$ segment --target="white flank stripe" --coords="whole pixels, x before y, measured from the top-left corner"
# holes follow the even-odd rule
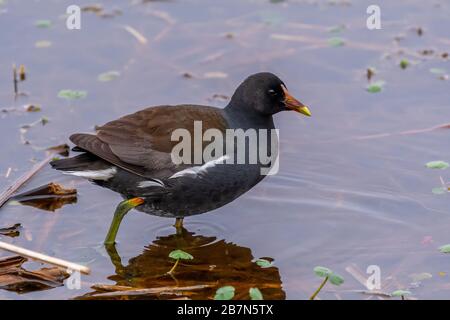
[[[165,187],[164,183],[161,180],[157,179],[153,179],[155,180],[142,181],[137,184],[138,188],[156,187]]]
[[[61,171],[65,174],[77,176],[89,179],[106,181],[113,177],[117,172],[117,168],[115,167],[111,167],[111,168],[99,170],[74,171]]]
[[[210,168],[214,167],[218,164],[224,164],[226,160],[230,158],[228,155],[224,155],[217,159],[213,160],[210,161],[201,166],[196,166],[182,170],[174,174],[170,177],[168,178],[171,179],[176,178],[184,176],[190,176],[188,175],[195,176],[201,174],[205,172]]]

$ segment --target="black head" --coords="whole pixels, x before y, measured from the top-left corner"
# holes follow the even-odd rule
[[[266,72],[254,74],[245,79],[236,90],[231,99],[230,105],[236,108],[250,108],[264,115],[272,115],[281,111],[294,110],[308,116],[311,116],[309,109],[297,100],[291,96],[287,90],[286,85],[274,74]]]

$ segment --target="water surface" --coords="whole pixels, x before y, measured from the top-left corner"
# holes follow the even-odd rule
[[[375,298],[356,291],[365,289],[347,270],[349,266],[364,273],[369,264],[381,267],[383,291],[410,288],[418,299],[448,298],[450,258],[436,250],[439,246],[450,242],[449,194],[435,195],[431,190],[450,178],[448,170],[429,170],[423,164],[433,160],[450,160],[449,130],[438,130],[414,134],[396,134],[401,132],[429,128],[450,121],[450,82],[430,72],[431,67],[450,70],[449,60],[440,55],[450,51],[450,5],[447,1],[378,1],[382,11],[382,30],[367,30],[366,23],[368,1],[285,1],[277,3],[262,0],[232,1],[100,1],[106,13],[119,9],[122,14],[107,18],[88,12],[82,13],[82,30],[67,30],[63,14],[72,1],[30,1],[8,0],[0,6],[0,37],[2,44],[0,59],[0,108],[8,110],[0,114],[0,147],[2,151],[0,166],[0,190],[6,188],[37,161],[44,158],[43,148],[67,142],[71,133],[92,131],[95,126],[150,105],[188,103],[207,104],[223,107],[228,101],[216,95],[230,96],[238,84],[248,75],[260,71],[270,71],[280,76],[294,95],[310,107],[314,117],[306,118],[289,112],[274,117],[281,136],[280,171],[237,200],[215,211],[186,219],[182,245],[196,257],[194,265],[180,268],[179,286],[218,281],[222,285],[242,283],[242,289],[258,285],[267,298],[306,299],[320,283],[312,271],[315,265],[327,266],[346,278],[341,287],[327,286],[319,296],[323,299],[358,299]],[[51,213],[27,206],[7,205],[0,210],[0,227],[21,223],[23,228],[19,237],[1,240],[89,266],[93,274],[83,277],[82,290],[69,290],[65,287],[19,295],[13,292],[0,291],[0,299],[71,299],[91,293],[93,284],[114,284],[147,287],[173,283],[172,279],[154,279],[172,264],[166,256],[175,245],[173,220],[132,212],[126,218],[119,231],[117,250],[122,266],[114,265],[102,245],[115,207],[121,200],[120,195],[82,180],[65,176],[47,167],[20,190],[27,190],[52,181],[78,190],[78,201]],[[12,63],[26,65],[28,78],[18,86],[27,96],[14,99],[11,72]],[[369,66],[377,70],[373,80],[386,81],[381,93],[367,93],[366,70]],[[88,97],[69,103],[57,97],[61,89],[86,90]],[[121,76],[110,82],[98,82],[97,75],[111,70],[118,70]],[[273,268],[258,270],[252,261],[261,257],[273,259]],[[413,287],[410,274],[430,273],[433,277]],[[21,137],[20,127],[43,118],[49,118],[47,125],[36,124]],[[141,33],[149,42],[142,44],[123,27],[130,26]],[[23,112],[25,104],[39,104],[43,110],[35,113]],[[192,298],[212,298],[215,289],[208,288]],[[52,20],[51,28],[36,28],[35,22],[42,19]],[[329,46],[329,38],[343,38],[344,46]],[[44,40],[52,42],[49,48],[35,48],[35,42]],[[408,59],[410,66],[403,71],[399,66],[400,59]],[[76,1],[81,6],[90,5],[90,1]],[[415,30],[420,27],[424,31],[420,37]],[[422,50],[433,50],[432,54],[424,55]],[[248,298],[241,291],[237,298]],[[0,251],[0,257],[10,255]]]

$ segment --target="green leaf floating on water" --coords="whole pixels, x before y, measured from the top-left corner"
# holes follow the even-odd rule
[[[219,288],[216,292],[214,299],[215,300],[231,300],[234,296],[235,292],[235,288],[232,286],[226,286]]]
[[[442,253],[450,253],[450,244],[446,244],[448,245],[444,245],[440,247],[439,246],[439,251]]]
[[[384,81],[376,81],[370,84],[366,87],[366,90],[371,93],[377,93],[381,91],[382,91],[383,87],[384,87],[385,83]]]
[[[81,91],[66,89],[62,89],[64,90],[60,90],[57,97],[69,100],[81,99],[86,97],[87,96],[87,92],[85,91]]]
[[[51,46],[53,44],[49,41],[45,40],[43,40],[35,42],[35,47],[38,48],[47,48]]]
[[[328,39],[328,44],[333,47],[337,47],[345,45],[345,40],[339,37],[333,37]]]
[[[440,195],[444,194],[448,192],[448,189],[444,187],[435,187],[437,188],[433,188],[432,191],[433,194]]]
[[[427,165],[424,165],[428,168],[433,169],[445,169],[449,167],[450,165],[450,164],[444,161],[439,160],[437,161],[431,161],[425,164]]]
[[[335,26],[334,26],[328,29],[328,32],[333,33],[339,33],[346,29],[346,26],[344,25],[337,25]]]
[[[263,296],[261,292],[258,288],[250,288],[249,291],[249,293],[251,300],[263,300]]]
[[[38,20],[35,22],[35,26],[39,28],[47,28],[51,27],[52,23],[50,20]]]
[[[434,74],[438,75],[442,75],[446,73],[446,70],[441,68],[431,68],[429,71]]]
[[[319,277],[327,277],[331,275],[333,271],[328,268],[320,266],[317,266],[313,269],[315,274]]]
[[[411,292],[406,290],[398,290],[394,291],[390,294],[394,297],[398,297],[411,295]]]
[[[400,62],[400,66],[402,69],[406,69],[409,65],[409,61],[405,59],[402,59]]]
[[[106,82],[111,81],[116,79],[120,76],[120,72],[114,70],[99,74],[97,78],[99,82]]]
[[[176,250],[175,250],[169,253],[169,257],[176,260],[182,259],[180,260],[192,260],[193,258],[194,257],[190,254],[182,250],[178,250],[180,249]]]
[[[260,16],[262,21],[266,24],[271,26],[275,26],[279,25],[283,23],[285,19],[284,18],[282,15],[273,11],[265,11],[260,14]]]
[[[257,265],[263,268],[267,268],[272,266],[272,263],[269,261],[265,259],[257,259],[256,262]]]
[[[334,285],[339,286],[343,283],[344,283],[344,278],[341,276],[332,272],[328,277],[329,277],[329,281]]]

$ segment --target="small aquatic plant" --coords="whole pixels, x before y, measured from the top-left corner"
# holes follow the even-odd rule
[[[250,288],[249,291],[249,295],[252,301],[253,300],[263,300],[263,296],[261,292],[258,288]]]
[[[260,258],[256,260],[255,263],[262,268],[267,268],[272,266],[272,262],[266,259]]]
[[[173,274],[175,270],[178,265],[180,260],[192,260],[193,258],[194,257],[190,254],[182,250],[178,249],[173,251],[172,251],[169,253],[169,257],[176,260],[175,264],[173,266],[167,273],[169,274]]]
[[[314,300],[318,294],[328,281],[329,281],[334,285],[338,286],[344,283],[344,278],[341,276],[335,273],[330,269],[325,267],[319,266],[317,266],[313,269],[315,274],[319,277],[324,279],[316,291],[311,295],[310,300]]]
[[[439,249],[440,252],[443,253],[450,253],[450,244],[446,244],[446,245],[441,246]]]
[[[214,300],[231,300],[234,296],[235,292],[235,288],[232,286],[224,286],[216,290],[216,292],[214,298]]]
[[[402,300],[405,300],[405,296],[407,296],[411,295],[411,292],[406,290],[396,290],[391,293],[391,296],[396,297],[401,297]]]

